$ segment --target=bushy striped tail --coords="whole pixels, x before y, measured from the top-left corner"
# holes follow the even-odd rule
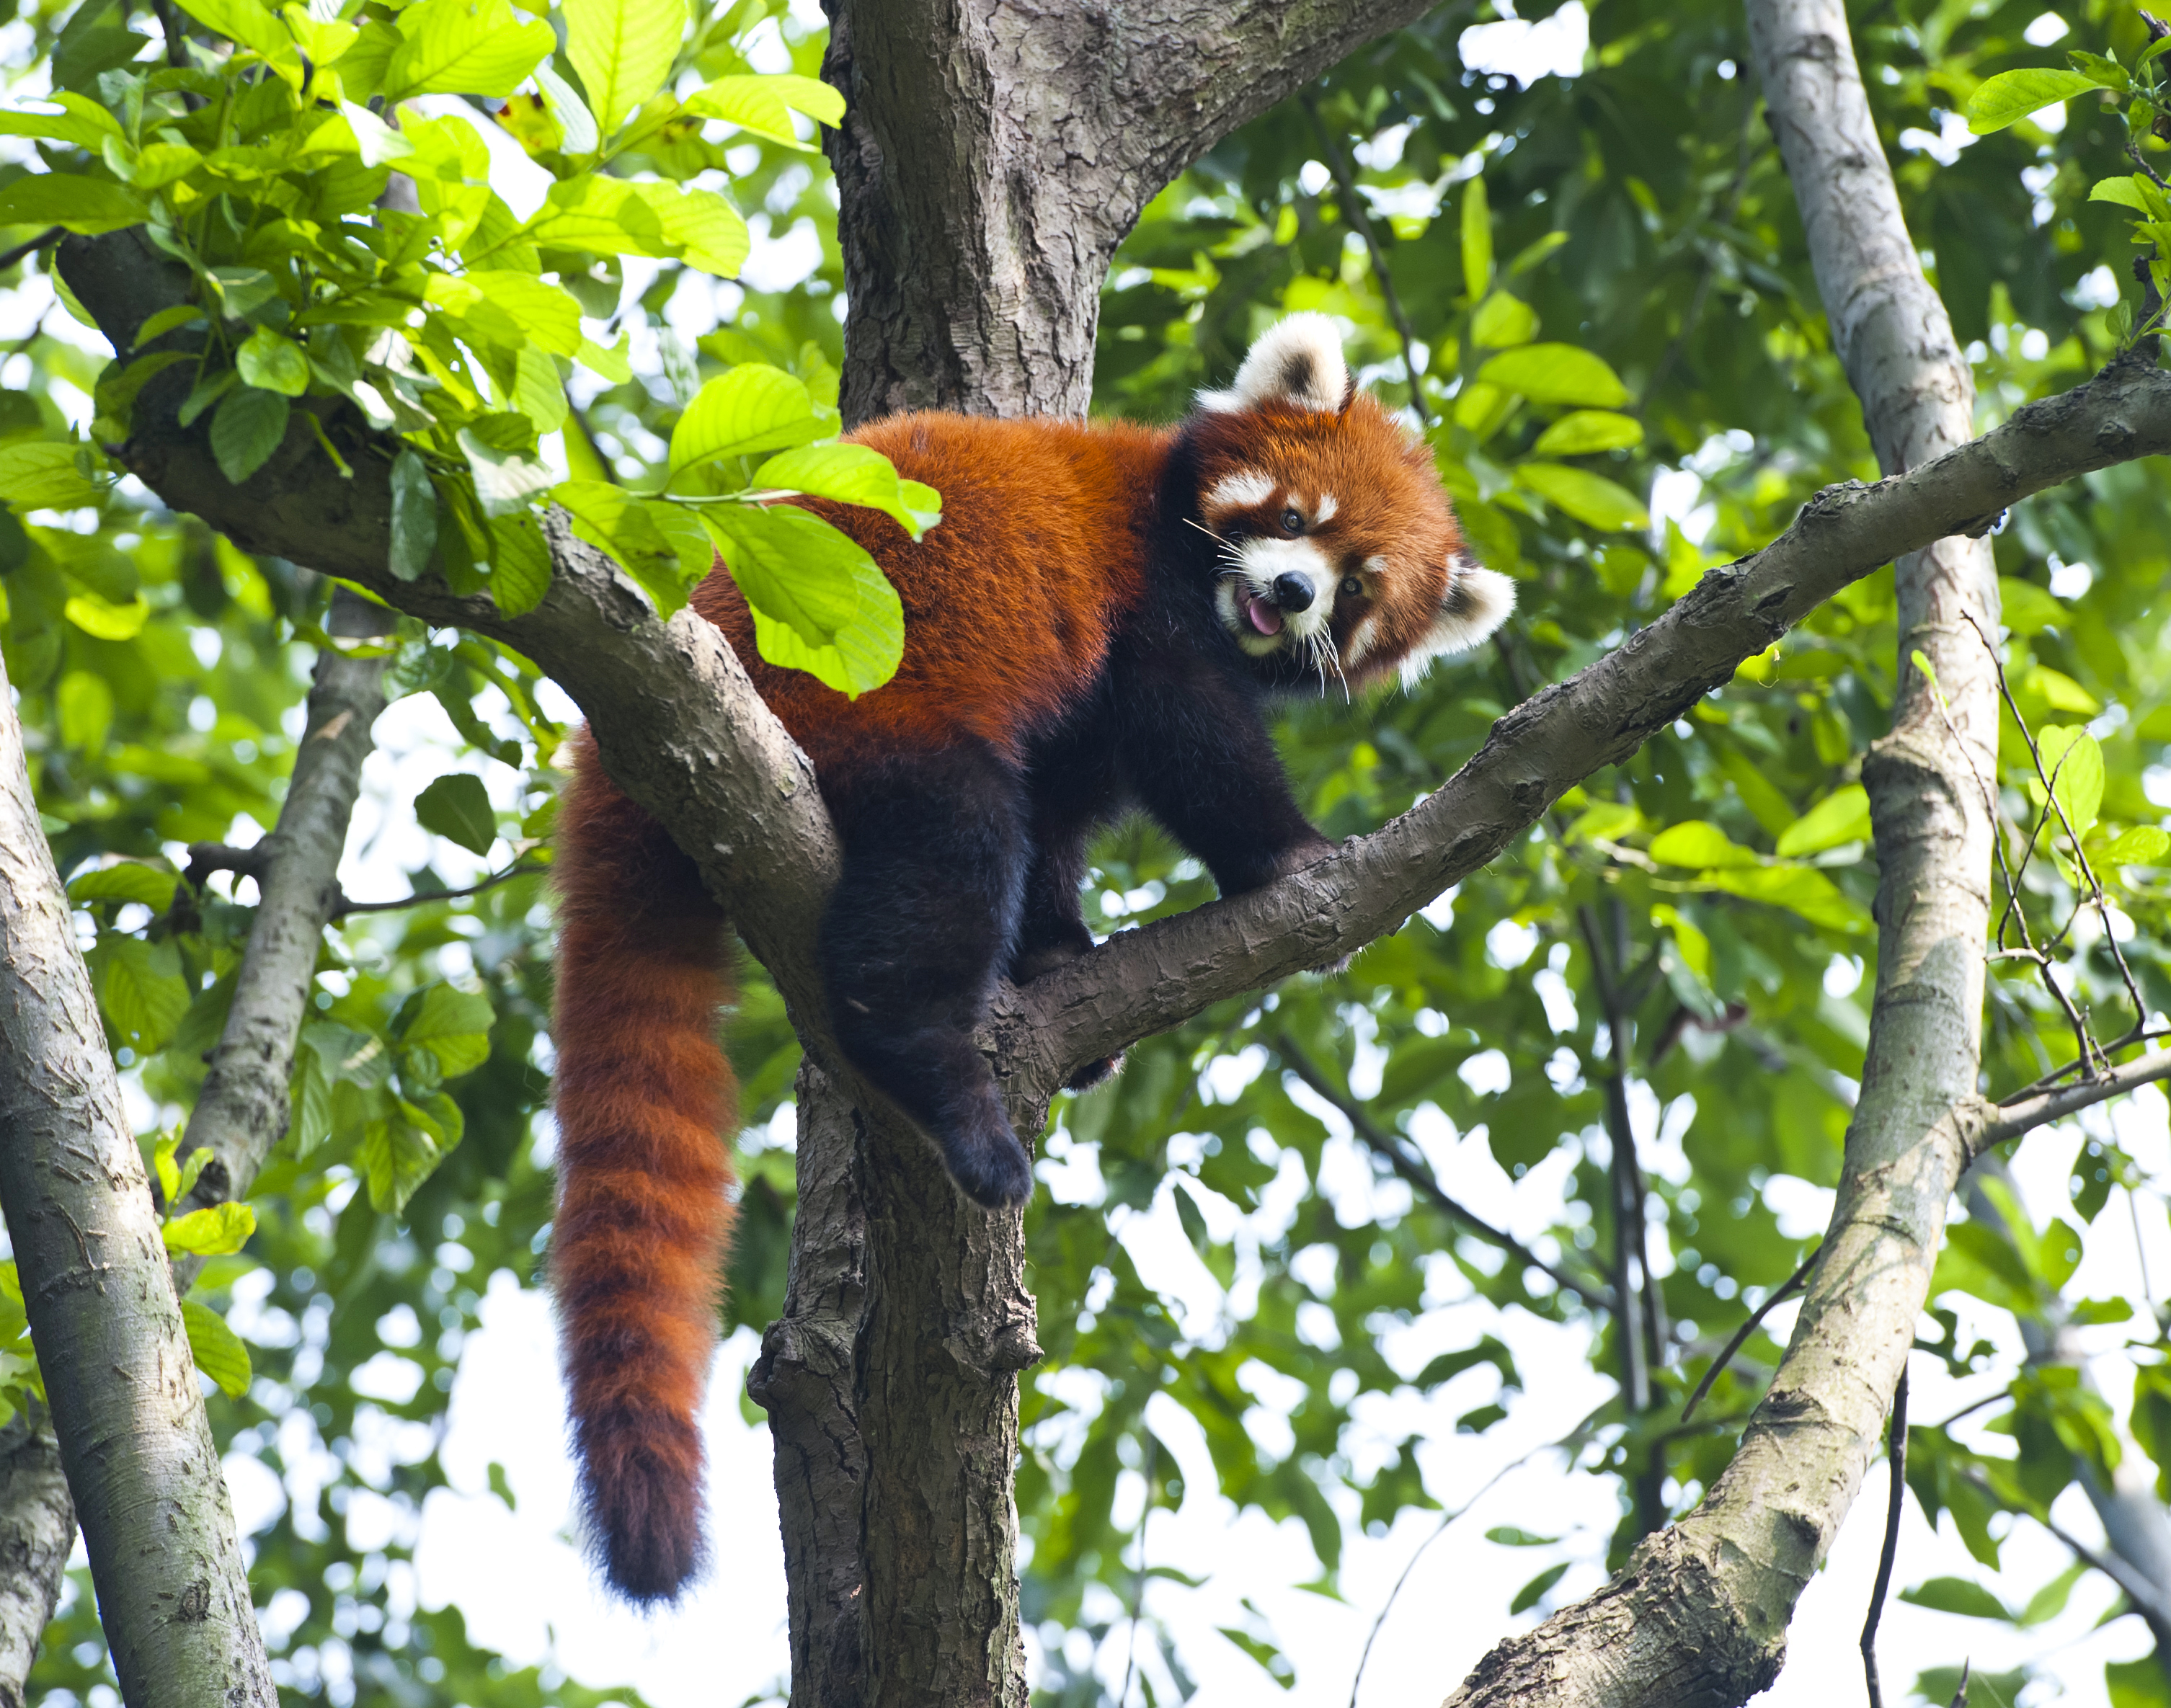
[[[732,1214],[726,1125],[735,1118],[736,1088],[719,1041],[719,1008],[732,994],[725,922],[686,857],[604,774],[586,731],[575,740],[574,780],[560,807],[555,870],[560,924],[555,999],[559,1195],[550,1261],[588,1532],[606,1578],[623,1595],[641,1604],[674,1599],[703,1564],[703,1452],[697,1418],[716,1340],[721,1270]]]

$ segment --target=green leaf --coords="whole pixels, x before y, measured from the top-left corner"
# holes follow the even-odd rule
[[[1653,838],[1648,851],[1653,859],[1664,865],[1706,870],[1756,866],[1762,863],[1753,851],[1734,843],[1718,827],[1702,821],[1688,821],[1672,826]]]
[[[421,0],[398,15],[398,27],[403,39],[384,72],[383,91],[389,102],[431,92],[493,97],[507,96],[557,45],[549,24],[539,19],[521,22],[508,0]]]
[[[1628,401],[1629,393],[1609,365],[1590,351],[1564,343],[1540,343],[1508,351],[1488,360],[1478,371],[1476,379],[1541,404],[1583,404],[1611,410]]]
[[[48,508],[66,509],[101,502],[105,490],[83,476],[77,462],[87,447],[71,442],[35,441],[0,446],[0,496],[19,509]]]
[[[750,235],[743,218],[723,196],[712,190],[680,188],[667,183],[641,182],[630,186],[658,217],[666,246],[699,270],[722,277],[735,276],[750,253]]]
[[[1520,1589],[1510,1604],[1510,1615],[1521,1614],[1537,1604],[1544,1596],[1565,1574],[1571,1561],[1562,1561],[1538,1574]]]
[[[185,1334],[196,1368],[231,1398],[240,1399],[248,1393],[253,1368],[247,1347],[221,1316],[195,1299],[185,1299],[180,1302]]]
[[[179,143],[153,143],[143,147],[138,153],[126,177],[130,186],[141,190],[161,189],[182,179],[201,164],[203,157],[196,148]]]
[[[553,485],[555,476],[547,466],[532,457],[497,449],[482,441],[473,428],[462,428],[456,440],[471,469],[478,501],[485,517],[510,516],[528,510],[531,500]]]
[[[652,599],[659,617],[666,618],[684,605],[689,585],[708,569],[712,553],[705,550],[691,563],[683,543],[673,535],[683,513],[666,504],[648,505],[604,481],[570,481],[553,489],[552,497],[575,517],[575,533],[607,553]]]
[[[458,990],[448,985],[437,983],[408,999],[395,1018],[394,1029],[405,1047],[427,1050],[438,1076],[448,1079],[472,1071],[487,1060],[490,1052],[488,1033],[496,1017],[486,996]]]
[[[2091,188],[2088,201],[2120,205],[2147,216],[2151,212],[2137,174],[2098,180]]]
[[[595,119],[577,92],[555,72],[549,58],[539,62],[533,75],[560,131],[562,152],[571,157],[593,153],[599,147],[600,138]]]
[[[1860,784],[1849,784],[1825,798],[1779,835],[1776,850],[1782,857],[1793,857],[1818,852],[1847,843],[1869,839],[1873,833],[1867,792]]]
[[[1953,1577],[1938,1577],[1899,1593],[1900,1601],[1943,1612],[1978,1618],[2010,1620],[2013,1616],[2003,1603],[1990,1592],[1972,1581]]]
[[[398,579],[412,581],[428,568],[436,549],[437,533],[437,494],[423,460],[413,449],[403,448],[394,459],[390,475],[391,500],[389,571]]]
[[[1977,88],[1968,101],[1966,114],[1970,131],[1979,136],[2005,128],[2036,111],[2098,88],[2096,79],[2077,72],[2045,68],[2027,68],[2000,73],[1987,79]]]
[[[1472,178],[1466,186],[1460,217],[1461,252],[1466,295],[1472,303],[1481,302],[1488,289],[1493,272],[1493,254],[1490,217],[1486,190],[1482,178]]]
[[[554,355],[573,357],[582,349],[579,303],[562,288],[528,272],[485,270],[460,276],[432,271],[425,286],[425,301],[441,308],[458,322],[464,335],[516,353],[529,338]]]
[[[782,504],[768,509],[716,506],[703,514],[733,576],[756,616],[757,645],[764,659],[780,667],[807,670],[833,688],[855,698],[893,677],[902,655],[903,613],[897,594],[870,556],[853,540],[804,510]]]
[[[1852,934],[1866,933],[1872,924],[1867,910],[1843,892],[1822,872],[1812,867],[1798,865],[1771,865],[1751,870],[1710,870],[1698,875],[1698,886],[1788,909],[1814,924]]]
[[[815,405],[803,383],[775,367],[748,362],[705,383],[682,415],[672,436],[668,463],[672,474],[706,460],[804,445],[835,430],[835,414]]]
[[[308,389],[310,374],[308,358],[298,345],[268,327],[258,326],[236,351],[236,367],[244,384],[291,397],[303,396]]]
[[[1526,461],[1515,466],[1516,480],[1585,525],[1608,532],[1646,529],[1651,525],[1648,511],[1632,493],[1614,482],[1587,470],[1562,464]]]
[[[98,639],[115,641],[130,640],[142,630],[149,614],[149,607],[140,597],[125,605],[113,603],[96,595],[87,593],[67,597],[63,605],[63,614],[73,625]]]
[[[1609,411],[1584,410],[1568,413],[1547,428],[1533,446],[1534,455],[1545,456],[1582,455],[1631,447],[1643,443],[1644,434],[1642,424],[1631,416]]]
[[[1473,315],[1471,328],[1471,343],[1479,347],[1500,349],[1526,343],[1535,336],[1539,323],[1536,313],[1519,299],[1502,292],[1496,292],[1487,297]]]
[[[2029,669],[2018,684],[2021,691],[2042,699],[2052,710],[2091,716],[2103,709],[2100,703],[2070,676],[2040,664]]]
[[[2044,771],[2050,777],[2052,792],[2075,838],[2083,836],[2095,822],[2102,801],[2105,781],[2105,769],[2100,745],[2084,728],[2050,725],[2040,731],[2037,740]]]
[[[144,222],[148,214],[148,201],[131,190],[110,181],[70,174],[48,173],[20,178],[0,189],[0,227],[19,225],[57,226],[77,234],[97,235]]]
[[[563,426],[570,410],[562,378],[551,355],[532,345],[523,346],[517,358],[512,407],[533,423],[538,434],[553,432]]]
[[[80,903],[105,901],[142,904],[159,913],[169,908],[180,879],[175,873],[136,861],[123,860],[82,873],[69,882],[66,889],[70,901]]]
[[[227,1202],[185,1213],[164,1223],[160,1232],[166,1250],[207,1256],[239,1252],[255,1230],[256,1220],[253,1209],[246,1203]],[[208,1152],[200,1148],[196,1155],[207,1157]]]
[[[284,440],[292,406],[287,396],[244,384],[228,393],[213,414],[210,437],[212,452],[223,477],[234,485],[243,485],[260,468]]]
[[[563,9],[567,31],[566,55],[585,89],[601,135],[609,139],[624,120],[661,87],[676,56],[689,20],[685,0],[568,0]]]
[[[2076,70],[2098,85],[2121,93],[2130,91],[2133,86],[2131,78],[2115,59],[2083,50],[2073,50],[2067,52],[2068,62]]]
[[[940,520],[940,509],[914,508],[910,487],[923,494],[930,490],[900,479],[887,458],[862,445],[833,442],[790,449],[764,462],[753,478],[756,489],[789,490],[879,510],[893,519],[916,540]]]
[[[2115,866],[2131,865],[2163,865],[2166,851],[2171,851],[2171,837],[2158,827],[2136,827],[2127,830],[2094,857],[2098,864]]]
[[[482,780],[470,774],[455,773],[438,777],[417,795],[413,804],[416,821],[425,828],[479,854],[486,854],[499,835],[495,814]]]
[[[103,934],[94,953],[94,977],[99,1002],[115,1034],[115,1043],[126,1043],[142,1054],[149,1054],[162,1047],[187,1010],[190,991],[179,972],[179,957],[170,940],[154,945],[131,934]]]
[[[217,35],[227,37],[270,59],[292,49],[291,40],[271,12],[255,0],[177,0],[182,10]]]
[[[491,540],[491,595],[501,612],[507,616],[519,616],[536,608],[548,590],[553,576],[553,564],[539,525],[532,511],[493,518],[489,524]]]
[[[819,147],[802,142],[791,123],[789,114],[795,110],[833,126],[840,121],[845,110],[843,97],[824,83],[793,74],[764,76],[734,75],[719,78],[688,96],[680,110],[689,115],[725,121],[784,145],[811,153]]]
[[[1998,583],[2002,608],[2001,619],[2015,634],[2032,635],[2046,628],[2063,627],[2071,624],[2070,613],[2063,604],[2045,590],[2032,583],[2011,577],[2000,576]]]
[[[107,139],[125,140],[123,130],[110,112],[82,94],[64,91],[35,99],[56,104],[62,110],[51,114],[35,110],[0,110],[0,135],[34,137],[65,143],[99,155]]]

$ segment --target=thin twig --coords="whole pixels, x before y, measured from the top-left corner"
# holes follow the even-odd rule
[[[184,878],[189,887],[200,894],[212,873],[224,870],[260,881],[276,853],[270,837],[246,849],[218,843],[190,844]],[[534,863],[521,862],[464,887],[419,891],[402,898],[358,902],[341,894],[330,916],[335,920],[355,914],[395,911],[421,905],[472,897],[517,877],[540,872],[545,868]]]
[[[1423,397],[1415,353],[1418,340],[1396,290],[1383,247],[1376,235],[1364,203],[1355,184],[1339,140],[1331,132],[1320,111],[1315,94],[1308,88],[1300,98],[1317,132],[1337,189],[1343,217],[1364,243],[1385,304],[1402,345],[1412,405],[1423,430],[1429,430],[1434,419]]]
[[[2140,1085],[2171,1077],[2171,1050],[2157,1052],[2063,1090],[2013,1098],[1999,1106],[2004,1115],[1985,1128],[1978,1144],[1984,1151],[2047,1123],[2136,1089]]]
[[[1486,1221],[1446,1193],[1428,1167],[1409,1155],[1399,1138],[1381,1127],[1353,1099],[1336,1090],[1286,1031],[1278,1034],[1273,1042],[1287,1066],[1316,1093],[1334,1106],[1349,1121],[1354,1134],[1408,1184],[1445,1213],[1553,1279],[1557,1284],[1597,1309],[1615,1310],[1613,1296],[1546,1261],[1512,1235]]]
[[[1821,1252],[1820,1245],[1780,1288],[1757,1307],[1712,1363],[1683,1408],[1682,1421],[1687,1422],[1718,1376],[1772,1310],[1803,1286]]]
[[[1118,1708],[1127,1708],[1135,1661],[1135,1644],[1138,1625],[1142,1613],[1143,1594],[1147,1576],[1146,1555],[1147,1532],[1154,1507],[1153,1484],[1159,1441],[1149,1426],[1145,1430],[1147,1443],[1144,1470],[1146,1497],[1139,1529],[1138,1558],[1127,1637],[1126,1667],[1123,1686],[1117,1699]]]
[[[343,898],[334,908],[333,917],[335,920],[354,914],[394,911],[428,903],[464,898],[476,895],[518,876],[539,873],[545,870],[542,865],[523,862],[464,887],[418,892],[402,898],[374,902],[352,902]]]
[[[1357,1708],[1358,1695],[1369,1657],[1389,1613],[1421,1558],[1455,1522],[1470,1512],[1486,1494],[1512,1472],[1524,1466],[1540,1452],[1563,1448],[1563,1443],[1542,1443],[1498,1470],[1458,1508],[1444,1513],[1437,1528],[1414,1551],[1401,1572],[1370,1630],[1353,1679],[1348,1708]]]
[[[66,228],[56,225],[32,238],[0,254],[0,273],[6,272],[31,254],[52,245],[66,235]]]
[[[1908,1373],[1904,1362],[1893,1398],[1889,1425],[1889,1451],[1890,1484],[1886,1528],[1879,1566],[1859,1645],[1863,1664],[1869,1708],[1884,1708],[1875,1652],[1875,1639],[1893,1574],[1904,1501]]]

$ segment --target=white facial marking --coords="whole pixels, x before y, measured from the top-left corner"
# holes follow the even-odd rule
[[[1318,500],[1312,519],[1314,525],[1323,524],[1332,520],[1337,513],[1338,506],[1337,501],[1332,493],[1323,493]]]
[[[1262,658],[1295,643],[1302,645],[1326,634],[1330,629],[1336,581],[1332,565],[1311,541],[1300,538],[1293,539],[1269,538],[1246,540],[1236,549],[1236,567],[1224,573],[1216,594],[1219,613],[1246,654]],[[1311,602],[1301,609],[1287,608],[1277,591],[1277,581],[1291,574],[1301,576],[1311,589]],[[1278,632],[1261,634],[1246,611],[1248,601],[1257,601],[1280,619]]]
[[[1201,392],[1195,399],[1199,409],[1214,412],[1234,412],[1274,402],[1331,414],[1340,410],[1349,384],[1339,329],[1329,317],[1313,311],[1288,316],[1262,335],[1252,347],[1229,390]]]
[[[1430,659],[1445,653],[1470,650],[1490,636],[1512,612],[1516,600],[1514,584],[1508,576],[1478,566],[1475,559],[1466,555],[1451,561],[1450,589],[1424,643],[1402,667],[1406,686],[1421,677]]]
[[[1351,635],[1347,650],[1346,663],[1353,671],[1368,653],[1377,638],[1378,615],[1375,613],[1367,614],[1356,626]]]
[[[1255,471],[1243,470],[1224,477],[1207,493],[1203,507],[1209,511],[1247,507],[1263,504],[1272,498],[1278,486],[1271,478]]]

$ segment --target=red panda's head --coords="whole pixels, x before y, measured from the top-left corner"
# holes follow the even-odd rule
[[[1242,650],[1276,677],[1339,677],[1354,688],[1396,670],[1412,681],[1434,656],[1476,646],[1513,610],[1514,586],[1507,577],[1481,567],[1468,550],[1426,447],[1353,384],[1333,322],[1311,312],[1285,318],[1256,341],[1229,390],[1201,393],[1188,431],[1197,458],[1198,519],[1221,545],[1215,609]]]

